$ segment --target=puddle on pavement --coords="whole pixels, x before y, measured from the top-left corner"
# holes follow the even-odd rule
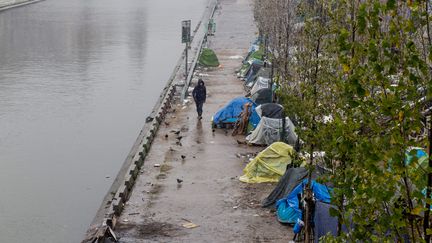
[[[159,222],[151,220],[147,220],[140,224],[130,224],[120,223],[118,226],[119,231],[123,231],[127,235],[131,236],[135,236],[142,239],[148,239],[160,237],[174,237],[184,235],[187,233],[183,232],[180,226],[168,223],[163,222]]]

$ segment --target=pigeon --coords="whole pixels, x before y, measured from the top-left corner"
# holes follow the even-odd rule
[[[148,123],[154,120],[154,118],[149,116],[149,117],[146,118],[146,123]]]
[[[177,135],[179,135],[180,134],[180,130],[178,131],[172,130],[171,132]]]
[[[181,155],[182,160],[183,160],[187,157],[185,155]]]
[[[177,177],[177,183],[179,183],[179,184],[183,182],[183,180],[182,179],[178,179]]]
[[[183,137],[182,136],[178,136],[177,139],[180,141]]]

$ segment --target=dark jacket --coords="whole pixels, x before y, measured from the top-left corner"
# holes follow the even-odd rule
[[[198,83],[193,90],[192,94],[195,102],[198,103],[204,103],[206,100],[206,88],[203,81],[201,80],[199,80]]]

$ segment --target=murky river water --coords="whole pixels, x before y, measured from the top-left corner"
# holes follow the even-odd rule
[[[180,21],[191,18],[193,27],[199,22],[207,4],[206,0],[48,0],[33,5],[0,12],[0,242],[79,242],[83,236],[110,185],[126,156],[180,56],[183,47],[180,41]]]

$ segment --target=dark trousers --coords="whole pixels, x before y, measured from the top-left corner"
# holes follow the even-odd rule
[[[203,108],[203,102],[196,102],[196,107],[198,115],[198,116],[202,116]]]

